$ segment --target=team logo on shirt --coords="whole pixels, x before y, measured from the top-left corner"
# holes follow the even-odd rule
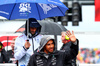
[[[37,58],[36,62],[37,66],[43,66],[43,61],[40,56],[36,56],[36,60]]]
[[[52,65],[56,65],[56,61],[57,62],[55,55],[54,57],[54,54],[51,61]]]

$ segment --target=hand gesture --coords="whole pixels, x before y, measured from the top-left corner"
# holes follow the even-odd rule
[[[76,40],[76,38],[74,34],[74,31],[72,31],[72,34],[69,30],[65,32],[68,32],[66,34],[69,38],[71,41],[72,42],[74,43]]]
[[[27,42],[26,40],[25,44],[25,48],[28,49],[31,45],[28,40]]]

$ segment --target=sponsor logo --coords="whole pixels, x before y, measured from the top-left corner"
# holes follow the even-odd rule
[[[21,3],[19,7],[19,12],[27,12],[31,13],[31,8],[29,3]]]
[[[48,11],[53,10],[51,9],[58,7],[52,4],[48,4],[50,5],[46,4],[37,3],[40,5],[44,12],[44,14],[47,14]]]
[[[31,8],[30,3],[21,3],[19,6],[20,17],[21,16],[27,16],[30,12],[31,14]]]

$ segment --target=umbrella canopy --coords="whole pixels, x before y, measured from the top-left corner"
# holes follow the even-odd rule
[[[23,19],[34,18],[38,20],[41,20],[45,18],[59,16],[64,16],[67,9],[68,9],[63,3],[58,0],[0,0],[0,16],[2,16],[10,20],[15,19]]]
[[[41,34],[44,35],[61,35],[62,30],[63,31],[66,31],[67,29],[63,26],[59,24],[54,22],[44,21],[43,22],[39,22],[42,27],[41,30]],[[25,24],[21,26],[16,32],[17,33],[23,33],[25,30]]]

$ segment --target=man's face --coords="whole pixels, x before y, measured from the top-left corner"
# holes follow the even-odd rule
[[[14,49],[15,43],[14,39],[11,43],[11,47],[13,51]]]
[[[30,32],[32,35],[35,34],[36,30],[37,30],[37,28],[31,27],[30,27]]]
[[[52,53],[54,50],[54,44],[53,40],[49,40],[44,47],[44,52],[48,54],[48,53]]]
[[[61,36],[62,43],[64,43],[64,45],[67,41],[65,38],[66,34],[64,33],[62,33]]]

